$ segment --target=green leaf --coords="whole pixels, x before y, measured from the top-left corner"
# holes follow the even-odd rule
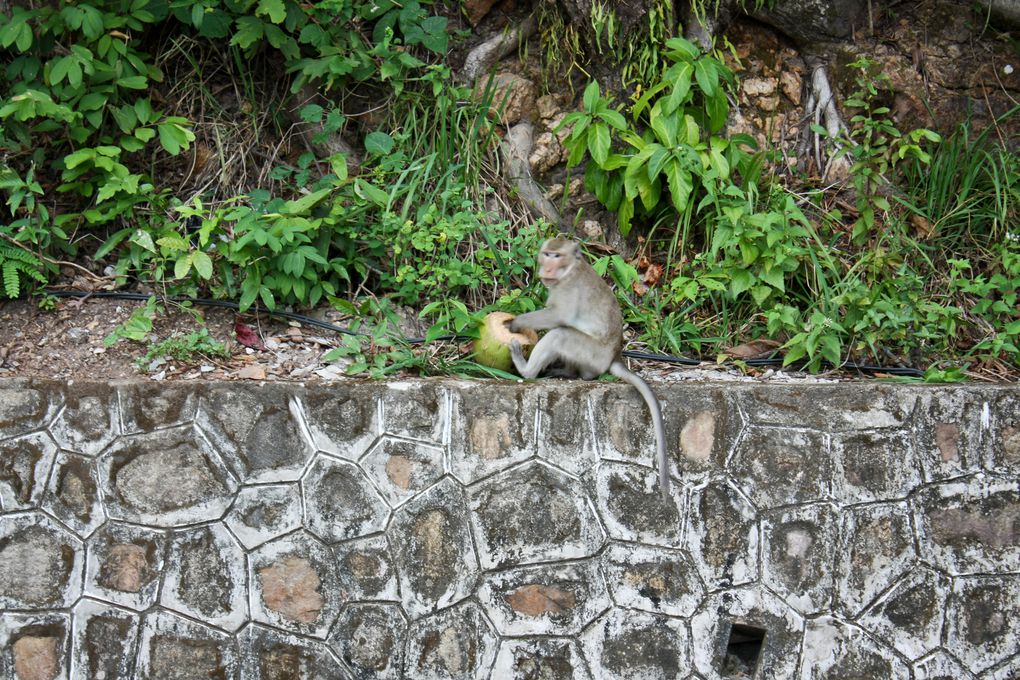
[[[392,150],[394,146],[394,139],[387,133],[378,131],[374,131],[366,135],[364,144],[367,152],[380,156],[389,154]]]
[[[694,66],[688,63],[680,64],[669,97],[663,102],[663,112],[668,114],[672,113],[682,106],[686,104],[689,99],[691,83],[694,70]]]
[[[49,81],[52,86],[58,84],[63,80],[68,77],[69,70],[75,62],[75,58],[71,56],[65,56],[54,61],[49,74]]]
[[[255,13],[257,16],[268,15],[271,21],[275,24],[281,24],[286,18],[286,9],[283,0],[259,0],[257,8]]]
[[[630,198],[624,197],[620,203],[617,216],[620,233],[624,236],[628,235],[632,227],[631,223],[634,213],[634,203]]]
[[[174,270],[175,279],[184,279],[190,270],[192,265],[192,257],[189,255],[185,255],[176,260]]]
[[[588,149],[593,160],[602,167],[608,158],[611,144],[611,140],[608,126],[601,122],[593,125],[589,128],[588,137]]]
[[[592,81],[586,88],[583,94],[583,102],[584,110],[589,113],[594,113],[595,109],[596,103],[600,97],[600,91],[597,81]]]
[[[235,33],[231,41],[231,45],[236,45],[244,49],[248,49],[252,45],[260,41],[264,36],[264,25],[262,21],[256,17],[250,16],[242,16],[237,19]]]
[[[626,119],[616,110],[605,108],[599,115],[600,118],[605,121],[612,127],[618,130],[623,130],[627,129]]]
[[[693,43],[683,38],[675,37],[667,40],[666,45],[667,49],[671,50],[674,54],[669,56],[675,59],[692,60],[697,58],[701,52]]]
[[[766,286],[756,285],[751,288],[751,296],[757,306],[762,306],[774,290]]]
[[[195,251],[191,256],[192,263],[196,271],[202,279],[208,280],[212,277],[213,269],[212,261],[208,254],[200,251]]]
[[[690,172],[684,169],[680,162],[673,158],[667,162],[665,169],[671,200],[675,209],[681,214],[687,209],[693,188]]]
[[[131,226],[120,230],[111,235],[100,247],[93,256],[94,260],[99,260],[103,258],[125,239],[135,231]]]
[[[706,102],[706,107],[709,117],[709,122],[710,132],[715,133],[719,132],[725,125],[727,121],[729,110],[729,104],[724,91],[720,88],[713,97],[708,98]]]
[[[380,207],[385,207],[389,202],[389,195],[384,191],[362,179],[359,178],[355,180],[355,193],[361,198],[375,204]]]
[[[695,78],[702,92],[709,98],[714,97],[719,85],[719,76],[715,61],[710,57],[703,57],[694,63]]]
[[[658,141],[664,146],[671,148],[677,145],[678,141],[678,120],[676,116],[662,114],[661,109],[658,105],[653,107],[650,113],[650,125]]]
[[[197,2],[192,6],[190,18],[192,24],[196,29],[201,29],[202,24],[205,17],[205,6]]]
[[[148,86],[148,79],[142,75],[135,75],[137,76],[132,76],[121,78],[117,81],[118,86],[128,89],[145,90]]]
[[[234,25],[234,20],[232,15],[217,9],[212,9],[205,12],[201,27],[198,30],[199,35],[205,38],[214,39],[221,39],[225,38],[232,33]]]
[[[821,355],[835,367],[841,366],[841,344],[837,335],[825,335],[820,338],[821,346]]]
[[[759,272],[759,278],[780,291],[785,291],[785,276],[783,271],[777,267],[773,267],[767,271]]]
[[[280,214],[293,216],[306,214],[316,205],[332,193],[333,189],[329,187],[306,195],[299,199],[285,202],[278,210]]]
[[[97,9],[88,5],[81,5],[81,9],[83,13],[83,17],[81,29],[86,38],[92,41],[97,40],[103,33],[104,25],[102,13]]]
[[[736,269],[731,272],[730,289],[731,296],[735,298],[755,284],[755,276],[748,271],[743,269]]]
[[[64,167],[69,170],[74,168],[84,162],[95,159],[96,153],[94,149],[82,149],[64,157]]]

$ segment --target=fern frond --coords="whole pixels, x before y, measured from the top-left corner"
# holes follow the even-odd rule
[[[8,259],[0,262],[0,268],[2,268],[3,287],[6,295],[10,298],[17,298],[20,293],[20,281],[18,263],[17,261]]]
[[[21,276],[31,279],[44,284],[48,281],[42,270],[43,263],[37,256],[25,250],[0,242],[0,277],[4,294],[11,299],[19,296],[21,292]]]

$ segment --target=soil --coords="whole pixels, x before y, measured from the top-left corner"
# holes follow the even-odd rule
[[[335,380],[344,378],[344,362],[322,363],[322,355],[338,342],[329,333],[280,320],[236,315],[233,311],[215,308],[193,312],[178,308],[157,315],[152,331],[144,342],[121,340],[108,347],[103,339],[128,319],[141,302],[91,298],[82,300],[60,299],[52,311],[41,310],[29,300],[0,301],[0,377],[24,377],[110,381],[130,379],[178,380]],[[173,337],[180,337],[201,329],[205,325],[211,337],[225,344],[231,355],[227,358],[197,356],[186,362],[144,358],[152,344]],[[236,340],[235,322],[247,324],[259,337],[266,349],[258,350],[244,346]],[[324,318],[332,323],[343,325],[343,319]]]

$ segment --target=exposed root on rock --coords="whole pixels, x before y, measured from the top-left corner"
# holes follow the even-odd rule
[[[501,32],[491,37],[471,50],[466,57],[460,73],[464,83],[472,84],[478,76],[486,72],[501,59],[514,51],[522,41],[526,40],[537,31],[537,21],[533,16],[529,16],[526,20],[517,26]]]
[[[535,181],[532,175],[529,160],[533,143],[533,126],[526,121],[509,128],[499,147],[504,160],[503,175],[506,181],[516,188],[518,194],[535,218],[541,217],[552,225],[562,225],[561,217],[555,207]]]
[[[829,81],[826,65],[822,59],[805,55],[805,61],[810,70],[810,77],[805,81],[807,91],[804,106],[805,113],[804,120],[825,129],[825,137],[811,129],[811,125],[804,125],[797,153],[802,165],[809,159],[813,160],[823,179],[831,177],[842,178],[847,176],[851,160],[848,155],[839,153],[845,139],[847,130],[836,104],[836,98]]]

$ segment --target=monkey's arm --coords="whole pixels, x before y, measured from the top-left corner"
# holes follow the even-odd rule
[[[555,308],[547,307],[540,310],[523,314],[514,318],[509,323],[509,329],[513,332],[519,332],[525,329],[529,329],[537,331],[546,330],[568,325],[562,315]]]

